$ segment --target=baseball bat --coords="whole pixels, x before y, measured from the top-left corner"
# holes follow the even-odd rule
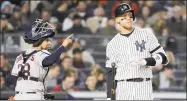
[[[116,98],[116,93],[115,92],[116,88],[116,84],[115,77],[116,71],[115,66],[116,68],[116,63],[113,62],[111,65],[112,65],[112,78],[113,82],[112,82],[111,95],[111,100],[115,100]]]

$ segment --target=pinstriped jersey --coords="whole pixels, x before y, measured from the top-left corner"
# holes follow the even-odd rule
[[[47,67],[44,68],[42,65],[42,62],[44,58],[50,55],[50,53],[46,50],[41,50],[34,54],[29,57],[25,64],[24,69],[25,72],[24,75],[32,77],[38,78],[40,79],[38,80],[42,82],[39,82],[29,80],[25,80],[21,77],[18,78],[15,90],[17,91],[24,92],[39,92],[43,93],[45,92],[45,88],[43,82],[43,81],[45,78],[47,74],[49,68]],[[18,76],[19,71],[21,71],[21,64],[23,63],[23,59],[22,55],[18,55],[16,59],[12,70],[11,74],[15,76]],[[30,50],[26,50],[26,54],[28,54],[34,51],[34,49],[28,49]]]
[[[115,79],[118,80],[133,78],[139,78],[137,77],[148,78],[152,78],[152,71],[151,67],[147,66],[142,66],[136,65],[136,66],[129,63],[131,61],[137,59],[145,58],[149,57],[154,54],[160,51],[160,52],[164,52],[162,47],[158,48],[160,45],[152,30],[148,29],[144,29],[138,28],[135,27],[131,34],[129,36],[125,36],[119,33],[107,44],[106,53],[106,67],[112,68],[111,64],[114,63],[112,62],[116,63],[116,72]]]

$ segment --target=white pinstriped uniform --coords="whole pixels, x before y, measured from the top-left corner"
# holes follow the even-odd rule
[[[119,80],[135,78],[152,78],[152,71],[151,67],[146,66],[132,65],[129,62],[135,59],[146,58],[158,52],[161,52],[165,54],[165,53],[162,47],[157,50],[151,54],[150,52],[156,48],[161,45],[158,42],[158,41],[153,33],[150,29],[143,29],[134,27],[136,28],[133,31],[130,36],[124,36],[119,33],[108,43],[106,50],[106,58],[107,56],[106,67],[112,68],[111,67],[111,63],[115,62],[117,70],[116,71],[115,80]],[[128,81],[117,82],[116,95],[116,100],[151,100],[153,99],[152,88],[152,84],[151,79],[150,81],[136,82],[126,82]],[[142,50],[136,46],[137,43],[142,44]]]

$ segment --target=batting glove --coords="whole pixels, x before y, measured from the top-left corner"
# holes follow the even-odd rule
[[[135,59],[137,60],[130,61],[130,64],[135,66],[140,65],[141,66],[145,66],[147,63],[145,59]]]

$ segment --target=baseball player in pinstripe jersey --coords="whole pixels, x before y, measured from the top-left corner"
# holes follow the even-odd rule
[[[155,66],[168,63],[168,60],[164,50],[163,51],[163,47],[159,44],[157,39],[154,34],[150,29],[142,29],[133,27],[133,22],[135,19],[134,12],[128,4],[124,3],[120,5],[115,9],[115,16],[116,24],[117,22],[120,26],[120,32],[116,35],[114,37],[108,44],[106,50],[106,55],[107,61],[106,59],[107,75],[107,99],[111,99],[111,88],[112,84],[111,75],[112,74],[111,70],[112,70],[111,65],[115,64],[116,72],[115,77],[116,83],[116,87],[115,91],[116,95],[116,100],[153,100],[154,96],[153,95],[151,77],[152,79],[152,71],[151,66]]]

